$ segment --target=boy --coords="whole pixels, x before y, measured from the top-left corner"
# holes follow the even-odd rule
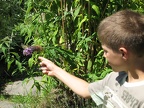
[[[84,98],[87,98],[92,97],[92,98],[99,107],[104,108],[144,108],[144,96],[143,92],[144,88],[144,15],[128,10],[122,10],[104,19],[100,24],[98,28],[98,36],[101,42],[103,50],[104,50],[104,56],[107,60],[109,64],[115,72],[112,72],[104,78],[104,79],[90,84],[85,81],[74,76],[68,73],[64,70],[54,64],[50,61],[45,58],[41,57],[38,58],[41,60],[40,66],[41,65],[42,72],[50,76],[55,76],[69,87],[76,93]]]

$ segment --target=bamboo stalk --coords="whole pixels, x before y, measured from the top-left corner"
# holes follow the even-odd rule
[[[62,37],[64,34],[64,20],[63,7],[63,0],[61,0],[61,8],[62,20]]]
[[[85,7],[84,1],[82,0],[81,1],[82,5],[82,9],[86,8]],[[84,24],[82,24],[82,35],[84,35]],[[82,12],[82,16],[84,19],[83,14],[83,10]]]

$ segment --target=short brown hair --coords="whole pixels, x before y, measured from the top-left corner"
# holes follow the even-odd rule
[[[117,52],[120,46],[122,46],[126,48],[135,54],[137,54],[139,56],[143,56],[144,54],[144,15],[141,14],[130,10],[124,10],[117,12],[106,18],[101,22],[98,28],[98,36],[102,44],[105,44],[112,49],[112,50]]]

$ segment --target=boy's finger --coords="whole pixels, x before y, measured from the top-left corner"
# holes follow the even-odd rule
[[[46,58],[42,57],[38,57],[39,60],[43,61],[48,60]]]
[[[47,70],[47,68],[45,67],[41,67],[38,69],[43,70]]]
[[[43,62],[40,62],[43,64],[54,63],[49,60],[43,57],[38,57],[39,60]]]
[[[47,65],[47,61],[43,61],[41,62],[40,63],[41,66],[46,66]]]

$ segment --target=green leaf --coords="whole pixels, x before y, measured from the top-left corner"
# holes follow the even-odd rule
[[[13,54],[18,60],[20,58],[19,54],[15,52],[11,52],[11,54]]]
[[[38,90],[39,92],[41,90],[41,86],[39,82],[35,80],[34,79],[34,83],[31,88],[33,88],[35,86]]]
[[[80,29],[83,23],[88,20],[87,17],[88,16],[84,16],[84,17],[78,25],[79,30]]]
[[[1,49],[5,56],[7,52],[6,53],[7,49],[6,47],[2,47]]]
[[[17,66],[18,66],[18,70],[22,71],[21,70],[22,66],[21,62],[20,62],[17,60],[15,61]]]
[[[89,59],[87,67],[88,71],[90,71],[92,66],[92,61],[90,60]]]
[[[31,58],[28,60],[28,64],[30,68],[33,66],[34,62],[33,58]]]
[[[92,5],[92,9],[95,11],[98,16],[100,15],[100,11],[98,6],[96,5]]]
[[[7,70],[9,70],[11,66],[11,65],[14,61],[14,59],[13,59],[7,63]]]
[[[81,7],[80,5],[74,12],[74,21],[75,19],[78,15],[80,11]]]

